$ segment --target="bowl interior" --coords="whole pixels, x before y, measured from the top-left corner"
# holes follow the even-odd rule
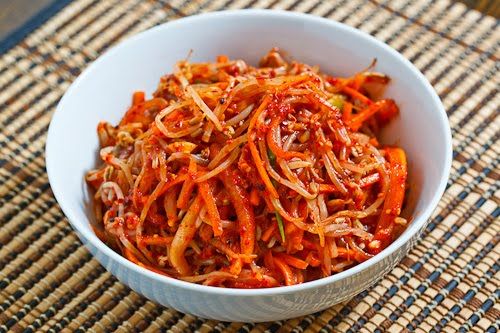
[[[408,154],[410,186],[408,209],[404,214],[413,217],[412,224],[418,224],[407,229],[404,233],[413,233],[423,225],[442,192],[448,173],[450,154],[450,140],[447,120],[441,105],[431,87],[413,67],[392,49],[357,31],[337,23],[297,14],[255,11],[212,14],[176,21],[136,36],[108,52],[94,63],[77,79],[61,101],[51,123],[47,147],[47,167],[53,191],[65,213],[84,240],[102,246],[88,224],[93,215],[86,205],[88,201],[88,193],[83,174],[97,165],[98,140],[95,129],[99,121],[105,120],[116,124],[125,112],[135,90],[145,90],[149,96],[154,91],[161,76],[171,72],[176,61],[185,58],[192,49],[191,61],[213,61],[218,54],[225,54],[232,58],[240,58],[254,64],[272,47],[277,46],[286,51],[291,58],[313,65],[318,64],[322,71],[337,75],[350,75],[368,66],[374,57],[378,60],[376,70],[387,74],[393,79],[385,96],[395,99],[401,110],[401,115],[384,130],[381,140],[387,144],[396,144],[402,146]]]

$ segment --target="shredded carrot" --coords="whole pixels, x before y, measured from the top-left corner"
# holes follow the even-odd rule
[[[248,131],[248,143],[254,163],[263,181],[270,193],[273,197],[278,198],[278,194],[271,181],[264,167],[264,164],[255,145],[254,140],[252,137],[253,131],[252,131],[256,124],[258,118],[265,110],[271,99],[269,95],[266,95],[260,106],[255,113],[250,122],[250,125]]]
[[[373,104],[373,101],[358,91],[350,87],[345,86],[341,91],[349,95],[353,98],[358,100],[367,105],[369,105]]]
[[[307,268],[308,264],[306,261],[300,259],[290,255],[284,253],[280,253],[276,255],[284,261],[289,265],[296,268],[304,270]]]
[[[255,188],[254,187],[250,193],[250,203],[254,206],[258,206],[260,204],[260,200],[258,190]]]
[[[269,240],[273,234],[274,233],[277,231],[278,226],[276,223],[272,223],[264,232],[261,237],[261,240],[265,242],[269,241]]]
[[[375,253],[386,247],[391,242],[393,237],[394,221],[401,213],[402,206],[404,198],[406,185],[407,171],[406,156],[404,151],[400,148],[387,147],[385,150],[387,157],[390,171],[389,178],[389,188],[385,200],[377,225],[374,239],[380,241],[380,245],[372,247]]]
[[[199,192],[204,202],[207,209],[208,215],[212,225],[213,231],[215,236],[219,236],[223,233],[222,225],[217,206],[214,198],[212,186],[207,181],[198,183]]]
[[[356,131],[359,129],[364,122],[372,117],[376,113],[380,111],[388,108],[392,108],[392,104],[390,100],[383,100],[375,102],[362,111],[351,118],[349,123],[351,128]],[[388,106],[391,105],[391,107]]]
[[[222,172],[221,179],[234,206],[238,220],[240,235],[240,245],[242,253],[248,255],[254,253],[255,237],[255,222],[253,210],[249,204],[248,195],[241,187],[239,184],[241,178],[233,168]]]
[[[163,236],[154,235],[152,236],[142,236],[140,242],[146,245],[163,245],[163,246],[167,245],[171,243],[173,239],[172,235],[167,237]]]
[[[309,252],[306,258],[305,262],[309,265],[313,267],[317,267],[321,265],[321,261],[315,256],[314,252]]]
[[[144,102],[145,100],[145,93],[142,91],[138,91],[133,94],[132,105],[137,105]]]
[[[195,187],[195,182],[189,177],[187,177],[187,178],[183,183],[177,202],[177,208],[182,209],[187,209],[189,201]]]
[[[342,119],[344,122],[348,122],[351,120],[352,114],[352,104],[348,102],[344,102],[344,105],[342,111]]]
[[[280,258],[276,256],[274,256],[274,263],[278,270],[280,271],[283,276],[286,285],[291,285],[296,284],[296,278],[292,270],[286,262]]]

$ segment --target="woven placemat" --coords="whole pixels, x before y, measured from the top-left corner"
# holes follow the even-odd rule
[[[0,57],[0,331],[140,331],[153,332],[158,331],[303,332],[347,331],[352,332],[450,331],[497,332],[500,324],[500,276],[499,168],[499,54],[500,32],[497,20],[447,0],[415,0],[401,1],[357,0],[323,1],[315,0],[240,0],[208,1],[78,0],[58,9],[51,18]],[[57,102],[77,75],[106,49],[129,36],[160,23],[205,11],[246,7],[288,9],[327,17],[361,29],[392,46],[413,62],[427,77],[439,94],[447,110],[453,134],[454,158],[448,187],[420,243],[399,265],[374,287],[341,304],[319,313],[286,321],[262,324],[225,323],[196,318],[152,303],[121,284],[91,257],[70,227],[52,195],[45,170],[44,147],[48,125]]]

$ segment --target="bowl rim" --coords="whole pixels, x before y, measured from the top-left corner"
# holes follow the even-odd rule
[[[281,10],[255,9],[238,9],[204,13],[174,20],[153,27],[124,40],[101,55],[82,72],[66,91],[56,107],[49,126],[45,149],[45,157],[47,174],[54,195],[60,207],[84,245],[88,248],[90,244],[115,262],[140,275],[144,275],[148,278],[177,288],[214,295],[250,297],[255,296],[267,296],[280,295],[306,291],[334,283],[360,273],[392,255],[401,247],[412,239],[427,222],[431,214],[437,206],[445,190],[451,169],[452,157],[452,137],[447,115],[440,99],[431,85],[425,77],[413,64],[397,51],[383,42],[360,30],[334,20],[308,14]],[[369,259],[347,270],[330,276],[296,285],[256,289],[243,289],[206,286],[177,279],[159,274],[136,265],[110,248],[95,235],[91,229],[80,229],[77,224],[72,222],[78,220],[70,207],[65,204],[63,186],[57,179],[54,164],[51,163],[51,157],[54,152],[52,143],[57,119],[70,95],[76,90],[81,82],[105,59],[111,57],[132,42],[165,29],[173,29],[178,25],[185,25],[193,21],[208,20],[227,16],[240,17],[270,17],[294,19],[306,23],[320,24],[327,28],[333,28],[359,37],[395,56],[422,82],[432,98],[433,107],[439,112],[440,126],[445,133],[445,140],[444,144],[446,149],[445,163],[441,169],[440,182],[428,205],[421,212],[420,217],[412,221],[411,225],[399,237],[380,253]]]

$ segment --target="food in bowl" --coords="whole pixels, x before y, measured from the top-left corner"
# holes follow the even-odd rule
[[[289,63],[278,49],[273,49],[261,59],[259,67],[253,67],[241,60],[232,60],[220,55],[214,63],[191,63],[185,60],[178,62],[173,73],[162,77],[153,98],[146,100],[144,92],[134,92],[131,105],[117,126],[102,121],[97,128],[103,165],[85,175],[87,182],[95,190],[94,201],[97,224],[94,228],[99,238],[135,264],[164,275],[206,285],[236,288],[260,288],[292,285],[325,277],[347,269],[375,255],[388,246],[405,228],[406,220],[400,216],[405,196],[407,172],[405,151],[400,148],[379,145],[376,135],[378,130],[398,114],[398,108],[393,100],[379,98],[389,79],[386,75],[366,70],[347,78],[335,77],[319,72],[320,68],[293,61]]]
[[[250,322],[276,321],[305,315],[325,309],[348,299],[373,285],[401,261],[418,239],[445,189],[451,165],[452,143],[449,125],[443,105],[427,80],[412,64],[396,51],[365,33],[332,20],[291,12],[263,10],[245,10],[215,12],[183,18],[159,25],[124,41],[101,56],[82,73],[65,93],[52,117],[47,137],[46,154],[47,171],[53,193],[69,222],[82,242],[97,260],[116,278],[136,292],[159,304],[199,317],[225,321]],[[402,147],[408,157],[408,190],[402,215],[411,219],[405,230],[386,248],[375,256],[348,269],[330,276],[301,284],[271,288],[240,289],[215,287],[182,281],[136,265],[100,240],[92,228],[95,218],[92,205],[92,192],[82,175],[95,168],[100,144],[94,128],[102,119],[117,125],[128,107],[131,93],[141,88],[150,96],[156,89],[159,76],[167,72],[195,46],[191,59],[197,62],[215,59],[222,51],[232,59],[243,59],[254,65],[277,41],[291,55],[305,63],[318,64],[323,71],[347,78],[377,57],[376,70],[390,76],[391,82],[383,94],[395,100],[400,108],[400,114],[387,124],[376,136],[383,145]]]

